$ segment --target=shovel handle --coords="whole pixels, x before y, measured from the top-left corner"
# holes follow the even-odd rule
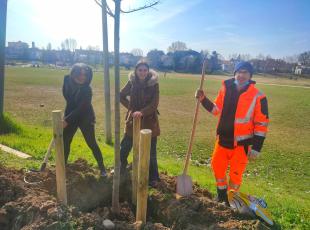
[[[202,90],[203,88],[203,86],[205,78],[205,73],[207,64],[207,60],[206,58],[203,62],[202,71],[202,76],[201,76],[199,89]]]
[[[195,111],[193,120],[193,124],[190,137],[186,158],[183,170],[183,175],[186,175],[188,170],[189,163],[191,156],[192,152],[192,148],[196,127],[198,115],[200,103],[199,99],[197,99]],[[205,77],[206,64],[206,58],[203,62],[202,72],[201,77],[199,90],[200,88],[200,91],[203,87],[203,85]]]
[[[46,153],[45,156],[44,161],[43,159],[43,164],[45,164],[46,165],[51,154],[51,151],[54,146],[54,138],[51,139],[53,140],[51,140]]]

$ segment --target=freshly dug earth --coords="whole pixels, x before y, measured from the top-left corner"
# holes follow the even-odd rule
[[[64,229],[105,229],[102,222],[109,218],[115,225],[115,229],[135,229],[135,208],[131,203],[131,188],[130,173],[122,177],[120,195],[121,209],[119,215],[114,215],[111,211],[112,183],[113,177],[100,178],[97,172],[93,169],[83,160],[78,160],[72,164],[69,164],[66,169],[67,179],[68,206],[66,207],[58,203],[55,197],[56,193],[55,168],[51,168],[39,173],[27,173],[23,170],[16,170],[0,166],[0,230],[13,229],[45,229],[49,230]],[[228,208],[211,200],[210,192],[195,185],[194,194],[188,198],[176,199],[175,194],[175,178],[161,173],[161,180],[156,189],[151,189],[149,193],[147,223],[143,228],[151,230],[172,229],[239,229],[262,229],[263,225],[257,220],[253,220],[236,214]],[[30,183],[39,182],[34,184],[25,183],[24,178]]]

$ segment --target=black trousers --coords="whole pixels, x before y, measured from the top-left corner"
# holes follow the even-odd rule
[[[97,162],[99,169],[104,169],[103,159],[101,151],[96,141],[95,136],[95,128],[94,123],[88,122],[90,121],[86,121],[84,122],[69,124],[63,131],[64,149],[65,163],[67,164],[68,159],[70,151],[70,147],[73,137],[78,129],[79,127],[89,148],[91,149],[94,156]]]
[[[157,137],[152,137],[151,142],[150,158],[149,171],[149,181],[158,181],[159,179],[158,167],[157,160],[157,148],[156,150],[157,144]],[[128,164],[127,158],[132,148],[133,144],[133,139],[127,135],[126,136],[126,133],[121,142],[120,156],[121,160],[121,169],[125,169]]]

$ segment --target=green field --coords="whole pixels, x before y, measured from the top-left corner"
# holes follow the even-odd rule
[[[310,87],[310,80],[294,80],[258,77],[254,76],[258,82],[257,87],[267,95],[271,122],[261,157],[255,163],[250,163],[244,177],[244,181],[241,191],[258,196],[264,197],[277,224],[275,228],[290,229],[310,229]],[[68,71],[60,70],[32,68],[7,68],[5,83],[5,110],[13,120],[20,124],[23,132],[16,134],[0,135],[0,143],[4,144],[27,153],[33,156],[33,160],[21,160],[4,153],[0,153],[0,164],[19,168],[39,166],[52,135],[51,120],[51,110],[64,108],[64,100],[61,93],[63,77]],[[195,101],[193,94],[199,83],[199,76],[195,75],[168,73],[166,78],[160,78],[160,116],[161,134],[158,145],[159,166],[161,171],[166,171],[174,176],[180,174],[191,128]],[[192,163],[189,174],[201,185],[215,192],[214,180],[210,168],[205,165],[199,165],[200,161],[207,162],[211,155],[215,139],[215,131],[217,120],[201,108],[193,152]],[[94,96],[93,101],[97,119],[97,137],[107,165],[112,168],[113,156],[113,147],[104,144],[104,109],[102,72],[96,72],[92,84]],[[73,161],[78,158],[82,157],[95,165],[95,160],[79,133],[73,142],[71,154],[69,160]],[[212,100],[216,95],[222,80],[228,77],[222,76],[208,76],[205,85],[206,93]],[[126,83],[128,71],[121,71],[121,82],[122,86]],[[125,111],[123,107],[121,111],[123,129]],[[273,84],[294,85],[301,87],[277,86]],[[114,90],[113,81],[110,89]]]

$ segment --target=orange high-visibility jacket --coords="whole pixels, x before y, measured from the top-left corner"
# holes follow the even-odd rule
[[[262,139],[261,143],[257,146],[256,150],[260,151],[262,144],[267,132],[267,127],[269,122],[267,101],[266,96],[255,87],[255,82],[251,80],[248,88],[240,94],[237,102],[235,114],[234,119],[234,129],[233,133],[234,145],[235,147],[241,143],[248,143],[253,144],[253,138]],[[212,105],[206,97],[202,102],[205,108],[215,115],[220,115],[218,126],[219,126],[221,121],[225,123],[225,118],[222,117],[222,113],[223,109],[229,102],[229,98],[225,97],[226,91],[228,86],[231,85],[234,79],[231,79],[224,81],[220,90],[217,97]]]

